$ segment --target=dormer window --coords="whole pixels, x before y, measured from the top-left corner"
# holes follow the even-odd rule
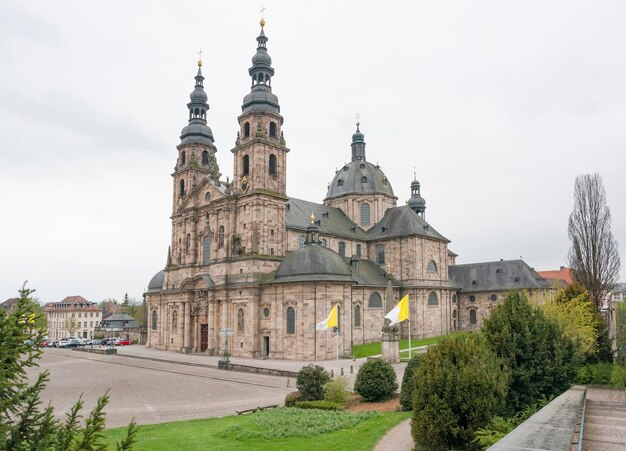
[[[343,186],[343,181],[342,179],[338,179],[337,182],[337,186]]]
[[[361,183],[367,183],[368,181],[368,180],[366,176],[362,176],[361,179]]]

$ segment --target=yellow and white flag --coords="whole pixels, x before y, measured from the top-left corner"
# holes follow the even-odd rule
[[[330,328],[337,327],[338,323],[337,312],[337,306],[335,305],[331,310],[329,316],[324,320],[316,324],[316,330],[326,330]]]
[[[409,318],[409,296],[407,293],[402,299],[402,300],[384,317],[392,322],[388,325],[392,326],[401,322]]]

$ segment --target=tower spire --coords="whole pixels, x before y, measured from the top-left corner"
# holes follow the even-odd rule
[[[360,116],[357,112],[356,119],[356,132],[352,136],[352,142],[351,146],[352,148],[352,161],[361,160],[366,161],[365,151],[365,147],[364,134],[360,132]]]
[[[188,120],[189,124],[181,131],[181,144],[193,142],[198,142],[206,144],[213,144],[214,140],[211,129],[207,125],[206,116],[209,109],[208,98],[203,85],[204,77],[202,73],[202,62],[201,58],[202,50],[200,49],[199,53],[198,67],[198,71],[195,77],[195,86],[190,95],[190,101],[187,105],[189,112]]]
[[[414,167],[414,178],[410,185],[411,189],[411,197],[408,202],[408,206],[414,211],[419,214],[423,217],[426,207],[426,203],[425,198],[421,197],[420,188],[420,182],[416,179],[416,175],[415,166]]]

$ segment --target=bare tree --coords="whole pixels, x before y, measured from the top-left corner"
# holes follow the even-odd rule
[[[574,208],[569,218],[568,234],[572,244],[569,254],[569,264],[572,270],[574,280],[584,286],[590,292],[599,310],[603,299],[617,281],[620,268],[620,258],[617,250],[618,246],[611,231],[611,218],[610,211],[606,203],[606,196],[601,177],[597,174],[578,175],[575,182],[574,197]]]
[[[74,337],[76,332],[80,329],[80,325],[78,321],[73,317],[70,317],[65,320],[63,324],[63,329],[68,331],[70,336],[70,337]]]

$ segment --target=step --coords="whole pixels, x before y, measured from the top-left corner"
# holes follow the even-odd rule
[[[587,439],[588,435],[600,435],[606,437],[617,437],[623,439],[626,437],[626,427],[621,426],[609,425],[591,424],[585,424],[583,434],[583,438]]]
[[[602,415],[588,415],[586,412],[585,417],[585,424],[603,424],[619,426],[626,426],[626,417],[621,417]]]
[[[588,442],[592,442],[611,443],[624,445],[626,442],[625,438],[623,436],[619,437],[610,436],[606,436],[599,434],[583,434],[583,444],[586,440]]]
[[[612,443],[583,440],[582,445],[582,451],[624,451],[624,444],[618,443]]]

